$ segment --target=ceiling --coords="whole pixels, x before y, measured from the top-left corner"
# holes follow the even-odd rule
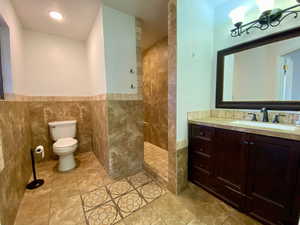
[[[161,39],[167,36],[168,30],[168,0],[102,0],[104,4],[111,7],[142,19],[143,23],[143,27],[142,42],[141,44],[143,49],[147,49],[156,42]]]
[[[59,35],[78,40],[86,40],[96,17],[101,3],[101,0],[15,0],[11,0],[23,26],[28,29],[36,31]],[[102,0],[105,5],[111,7],[142,19],[143,23],[142,48],[146,49],[150,47],[159,40],[167,36],[168,28],[168,0]],[[62,13],[64,17],[63,21],[59,22],[50,19],[48,13],[51,11],[58,11]],[[212,7],[215,7],[229,0],[207,0]]]
[[[100,0],[11,0],[13,4],[17,14],[22,24],[25,28],[30,29],[36,31],[59,35],[78,40],[86,40],[92,26],[98,13],[100,5]],[[63,21],[58,22],[50,19],[48,15],[50,11],[58,11],[62,13],[64,17]]]

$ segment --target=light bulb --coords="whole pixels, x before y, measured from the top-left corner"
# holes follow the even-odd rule
[[[262,13],[269,10],[273,10],[274,8],[274,0],[256,0],[256,2],[261,12]]]
[[[248,9],[244,6],[240,6],[242,7],[239,7],[235,9],[230,12],[229,16],[231,19],[233,23],[233,24],[242,23],[243,23],[245,18],[245,14],[247,10]]]
[[[63,18],[62,14],[58,12],[54,11],[50,11],[52,12],[49,12],[50,17],[55,20],[61,21]]]

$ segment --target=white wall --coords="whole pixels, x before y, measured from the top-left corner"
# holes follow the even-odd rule
[[[10,45],[11,65],[11,69],[9,65],[5,65],[6,69],[5,80],[6,83],[5,88],[6,92],[22,94],[24,91],[24,85],[25,77],[23,63],[23,41],[22,28],[20,23],[16,15],[15,11],[10,2],[10,0],[1,0],[0,7],[0,17],[5,21],[9,28],[10,34]],[[9,63],[9,61],[6,62]]]
[[[213,42],[213,11],[205,1],[193,0],[177,0],[177,7],[177,58],[178,61],[177,66],[177,141],[182,141],[187,140],[187,127],[188,123],[187,118],[187,112],[210,109],[211,97],[212,64]]]
[[[248,7],[248,11],[245,19],[245,23],[249,22],[252,20],[257,19],[260,13],[256,4],[255,5],[255,0],[247,0],[243,1],[237,0],[231,0],[219,6],[215,10],[215,14],[214,19],[215,23],[214,30],[214,59],[213,63],[214,67],[214,72],[212,73],[216,74],[216,61],[217,51],[226,48],[245,42],[259,38],[267,35],[273,33],[281,31],[295,27],[300,25],[300,19],[295,19],[291,16],[283,22],[280,26],[263,31],[253,29],[249,35],[245,34],[242,37],[232,38],[230,34],[230,30],[234,27],[228,15],[234,9],[238,7],[243,5]],[[281,0],[275,0],[275,7],[282,8],[286,8],[295,4],[294,0],[283,1]],[[216,76],[214,74],[214,79],[212,81],[212,87],[211,89],[212,93],[211,104],[214,109],[215,105]]]
[[[88,65],[90,77],[92,94],[94,95],[106,93],[106,88],[105,65],[104,45],[103,22],[103,16],[102,7],[100,7],[99,12],[92,29],[89,35],[86,45],[88,61]]]
[[[105,61],[107,89],[107,93],[114,93],[133,94],[137,93],[137,88],[134,89],[129,88],[132,84],[137,87],[137,73],[136,38],[135,17],[126,14],[117,10],[104,6],[103,9],[103,20],[105,52]],[[129,73],[131,68],[136,72],[133,74]]]
[[[32,96],[86,96],[91,94],[90,85],[91,81],[90,80],[88,68],[86,51],[84,42],[74,40],[58,36],[41,33],[28,30],[24,30],[25,55],[24,64],[25,62],[26,80],[26,94]]]

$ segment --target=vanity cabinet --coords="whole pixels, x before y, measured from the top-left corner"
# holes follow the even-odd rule
[[[214,146],[213,145],[212,139],[214,135],[214,129],[208,127],[198,126],[191,126],[190,129],[191,138],[189,148],[189,178],[199,185],[203,185],[209,189],[214,188],[213,181],[214,181],[213,176],[213,171],[215,167],[213,159],[215,158],[212,155],[214,151],[213,150]]]
[[[296,195],[294,203],[294,207],[293,214],[295,216],[293,216],[297,222],[295,223],[298,225],[300,224],[300,155],[297,157],[299,157],[299,161],[298,176],[297,184],[296,189]],[[299,224],[296,223],[299,221]]]
[[[292,199],[295,185],[296,185],[297,170],[296,166],[297,162],[297,146],[300,152],[299,144],[292,141],[256,135],[251,135],[251,144],[249,148],[248,186],[246,195],[247,194],[248,199],[247,204],[247,211],[254,216],[263,220],[266,217],[273,222],[284,220],[290,216],[291,211]]]
[[[246,147],[244,143],[246,142],[248,137],[246,134],[234,131],[221,129],[216,129],[214,139],[214,150],[215,162],[214,173],[216,188],[217,193],[221,195],[222,198],[229,202],[237,208],[243,210],[245,204],[246,180],[246,171],[247,167],[246,160],[247,155],[246,152]]]
[[[296,218],[300,208],[299,202],[300,188],[299,160],[300,146],[299,142],[295,141],[258,135],[224,129],[189,124],[189,180],[197,185],[202,187],[236,208],[269,225],[297,225]]]

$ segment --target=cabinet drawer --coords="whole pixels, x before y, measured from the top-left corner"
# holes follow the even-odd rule
[[[213,135],[213,130],[214,130],[213,128],[197,125],[191,125],[191,137],[194,138],[198,138],[206,140],[211,140],[211,139]]]
[[[192,167],[197,167],[203,169],[207,171],[210,171],[210,156],[204,153],[198,152],[191,152],[189,155],[191,166]]]
[[[211,142],[209,141],[196,138],[192,138],[190,143],[189,144],[189,150],[192,152],[204,153],[210,155],[211,155],[212,151],[212,147],[213,147]]]
[[[213,188],[213,181],[210,173],[207,171],[198,167],[192,167],[191,165],[189,176],[189,180],[197,185],[204,186],[211,189]]]
[[[246,196],[241,193],[228,185],[221,185],[223,186],[218,186],[216,187],[217,191],[221,198],[229,204],[238,209],[242,210],[245,208],[246,200]]]

